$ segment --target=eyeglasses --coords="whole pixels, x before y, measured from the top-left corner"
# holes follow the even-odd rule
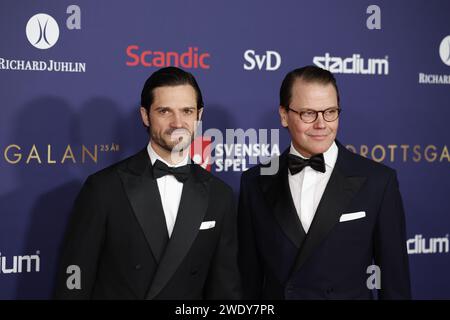
[[[308,109],[302,109],[298,111],[288,107],[288,111],[289,110],[299,115],[300,119],[304,122],[306,123],[310,123],[314,122],[318,118],[318,114],[322,112],[323,119],[327,122],[332,122],[336,120],[338,118],[341,111],[341,108],[337,107],[333,107],[325,109],[326,110],[319,111]]]

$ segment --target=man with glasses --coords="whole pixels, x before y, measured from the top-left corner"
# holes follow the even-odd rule
[[[242,177],[239,204],[239,261],[244,289],[244,298],[252,299],[373,299],[375,292],[379,299],[410,299],[410,289],[408,259],[406,247],[405,220],[402,202],[395,171],[385,166],[350,152],[336,140],[341,110],[338,89],[335,78],[330,72],[314,66],[307,66],[288,73],[281,86],[279,111],[282,126],[288,129],[291,139],[291,146],[278,158],[272,159],[279,164],[277,172],[271,175],[265,174],[262,168],[273,164],[259,165],[245,172]]]

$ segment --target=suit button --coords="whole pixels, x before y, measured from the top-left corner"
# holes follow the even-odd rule
[[[141,268],[141,264],[137,264],[136,266],[135,264],[135,268],[136,270],[140,270]]]
[[[190,273],[193,277],[194,276],[198,273],[198,269],[194,269],[193,270],[192,269]]]

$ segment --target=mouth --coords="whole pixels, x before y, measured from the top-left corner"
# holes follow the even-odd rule
[[[322,141],[327,139],[328,137],[328,135],[307,135],[312,139],[318,141]]]
[[[184,129],[176,129],[167,133],[171,140],[181,140],[187,136],[190,136],[190,132],[188,130]]]

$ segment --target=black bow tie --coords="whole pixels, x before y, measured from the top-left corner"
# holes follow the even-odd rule
[[[308,159],[305,159],[289,153],[288,158],[288,167],[291,174],[294,175],[300,172],[307,166],[309,166],[315,170],[324,173],[325,171],[325,164],[323,154],[319,154],[315,155]]]
[[[184,182],[189,178],[190,171],[190,167],[191,166],[187,165],[176,167],[170,167],[166,165],[166,164],[159,160],[156,160],[153,166],[153,174],[155,179],[157,179],[166,175],[173,175],[178,181],[183,183]]]

